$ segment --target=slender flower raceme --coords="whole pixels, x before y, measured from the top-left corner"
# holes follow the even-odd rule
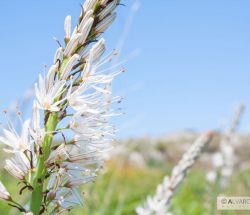
[[[173,197],[184,180],[188,172],[192,167],[201,154],[203,149],[208,145],[212,138],[213,134],[212,132],[207,132],[209,133],[202,134],[194,143],[188,151],[184,154],[182,158],[172,171],[171,175],[165,177],[162,184],[158,185],[155,195],[148,197],[145,203],[136,209],[138,215],[167,215],[172,213],[167,212],[172,198]]]
[[[79,186],[94,180],[98,171],[102,165],[103,153],[111,148],[110,143],[114,139],[115,128],[108,122],[111,116],[118,115],[110,108],[114,102],[120,102],[121,98],[112,96],[112,82],[116,76],[123,72],[123,68],[119,69],[115,66],[108,66],[116,51],[104,56],[105,48],[105,40],[99,37],[115,19],[115,9],[120,4],[120,0],[87,0],[84,4],[76,27],[71,31],[71,16],[66,16],[64,27],[65,35],[64,39],[65,45],[58,48],[54,56],[53,64],[46,75],[39,75],[38,83],[35,84],[35,94],[36,98],[33,104],[32,119],[24,121],[20,134],[9,124],[9,129],[4,129],[0,141],[7,146],[5,150],[14,156],[6,160],[5,169],[22,184],[20,192],[29,191],[31,196],[28,204],[24,207],[13,200],[2,184],[0,184],[0,198],[10,201],[10,205],[27,214],[59,214],[65,211],[69,211],[77,205],[83,206],[82,196],[79,192]],[[55,135],[62,137],[62,141],[54,141]]]
[[[237,109],[233,119],[232,120],[229,128],[225,135],[223,135],[222,139],[219,146],[219,151],[215,153],[212,157],[212,162],[214,169],[207,174],[207,178],[209,182],[216,182],[218,179],[219,187],[224,188],[228,185],[229,179],[233,172],[235,165],[236,160],[236,156],[234,146],[234,142],[237,130],[243,113],[245,108],[243,104],[240,104]]]
[[[222,155],[223,161],[221,169],[221,185],[223,186],[227,186],[228,182],[228,180],[230,177],[232,175],[235,164],[236,156],[234,150],[234,138],[239,125],[240,121],[241,118],[245,108],[243,104],[240,104],[236,112],[231,124],[230,128],[227,133],[223,139],[220,144],[220,150]]]

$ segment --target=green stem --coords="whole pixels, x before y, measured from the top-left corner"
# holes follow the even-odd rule
[[[45,129],[48,134],[44,136],[44,141],[42,147],[43,152],[42,153],[38,158],[37,167],[33,176],[32,181],[33,190],[30,203],[30,209],[33,213],[34,215],[38,215],[42,204],[43,198],[43,181],[47,172],[47,170],[45,166],[45,162],[48,158],[50,154],[51,149],[51,145],[53,138],[53,134],[49,132],[51,132],[55,131],[58,121],[57,115],[55,113],[51,113],[46,124]]]

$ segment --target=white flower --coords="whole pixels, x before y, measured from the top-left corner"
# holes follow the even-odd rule
[[[40,75],[39,76],[39,87],[36,82],[35,87],[35,91],[36,97],[38,101],[38,106],[40,109],[54,111],[58,111],[60,110],[59,105],[65,100],[63,99],[59,99],[63,92],[63,88],[66,82],[64,80],[62,81],[57,81],[51,88],[47,89],[46,88],[47,84],[47,80],[45,79]],[[57,98],[57,102],[56,100]]]
[[[53,150],[46,162],[47,165],[50,165],[50,163],[53,163],[65,161],[65,160],[70,157],[69,156],[65,145],[63,144],[62,144],[55,150]]]
[[[215,182],[217,175],[218,174],[214,171],[210,171],[206,174],[206,178],[208,182],[213,183]]]
[[[91,48],[88,54],[84,68],[81,75],[82,81],[86,82],[89,84],[96,84],[94,85],[101,84],[108,84],[112,82],[114,78],[115,77],[125,71],[126,70],[122,67],[119,71],[115,71],[111,73],[119,64],[114,66],[102,69],[100,68],[106,64],[111,61],[113,55],[117,54],[116,53],[115,51],[106,56],[107,57],[101,58],[101,57],[105,50],[105,40],[102,38]]]
[[[0,180],[0,199],[8,201],[11,200],[10,194],[9,193],[5,187]]]
[[[38,106],[37,101],[34,101],[33,104],[32,119],[33,129],[30,130],[31,135],[34,140],[35,143],[39,145],[42,145],[43,139],[45,135],[45,133],[44,128],[41,128],[40,121],[40,112]]]
[[[24,179],[27,172],[26,170],[28,169],[24,168],[20,165],[14,160],[8,160],[7,158],[6,163],[6,164],[4,168],[8,171],[11,175],[20,180],[23,180]]]
[[[29,132],[30,120],[26,120],[23,124],[21,134],[18,134],[15,130],[15,129],[11,127],[10,130],[5,129],[4,128],[3,133],[5,135],[0,137],[0,142],[1,142],[9,147],[8,149],[3,149],[7,152],[12,153],[19,152],[23,152],[26,150],[30,150],[31,146],[31,144]]]
[[[223,167],[221,171],[221,175],[227,178],[228,178],[232,175],[233,171],[233,168],[227,167]]]
[[[30,150],[26,152],[26,154],[19,152],[15,153],[15,157],[6,160],[6,163],[4,167],[11,175],[20,180],[22,180],[26,177],[25,176],[30,172],[28,171],[35,167],[37,163],[37,159],[36,155],[33,150]]]
[[[213,154],[211,160],[212,158],[212,163],[214,167],[218,168],[222,167],[223,163],[223,155],[219,152],[217,153],[215,153]]]
[[[88,137],[81,135],[75,135],[74,140],[75,140],[75,144],[78,148],[79,146],[80,151],[85,151],[87,150],[92,151],[105,152],[111,150],[112,148],[110,145],[110,144],[113,140],[111,135],[111,137],[105,136],[107,137],[99,136]]]
[[[100,159],[101,153],[97,151],[82,152],[82,153],[77,150],[76,153],[71,153],[69,156],[69,161],[73,163],[79,162],[77,163],[81,164],[80,163],[85,165],[97,163],[101,160]]]
[[[106,117],[100,113],[89,112],[88,110],[84,112],[79,111],[75,114],[70,122],[70,128],[75,132],[81,136],[86,138],[93,139],[99,139],[106,136],[107,135],[113,135],[114,131],[113,127],[109,126],[108,124],[107,117]]]
[[[67,99],[69,104],[73,109],[77,111],[82,110],[86,110],[92,105],[97,103],[93,103],[93,101],[88,101],[91,100],[91,96],[95,96],[93,94],[89,95],[84,95],[84,94],[88,89],[88,88],[87,84],[82,84],[81,86],[75,89],[71,86],[67,94]]]
[[[87,80],[90,77],[95,73],[98,67],[98,59],[99,61],[102,54],[103,54],[105,50],[105,45],[104,47],[105,41],[102,37],[91,49],[90,48],[88,59],[87,57],[86,63],[82,72],[81,76],[83,81]]]
[[[65,188],[61,188],[56,192],[56,196],[54,202],[56,202],[61,207],[65,209],[72,209],[74,207],[79,205],[79,206],[83,207],[83,202],[82,198],[76,188],[70,189]]]

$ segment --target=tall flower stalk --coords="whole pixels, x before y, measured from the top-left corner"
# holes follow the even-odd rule
[[[36,98],[33,104],[32,120],[27,120],[23,123],[21,134],[17,132],[9,121],[8,128],[3,130],[3,135],[0,139],[7,147],[5,151],[14,155],[6,161],[5,169],[23,185],[20,190],[20,194],[27,191],[31,194],[30,201],[27,205],[22,206],[14,200],[3,185],[0,186],[0,198],[9,201],[10,205],[17,208],[22,212],[38,215],[47,212],[51,214],[57,214],[70,209],[77,205],[83,205],[82,198],[78,190],[79,186],[93,180],[102,163],[102,152],[110,149],[110,143],[116,130],[109,123],[109,117],[116,114],[111,109],[112,102],[120,102],[120,97],[112,97],[112,91],[111,84],[114,78],[125,70],[107,66],[116,52],[115,51],[103,57],[105,50],[105,39],[97,39],[109,26],[114,20],[116,16],[115,10],[120,0],[87,0],[83,5],[77,26],[71,32],[71,17],[67,15],[64,26],[65,36],[64,41],[65,45],[58,48],[55,54],[53,63],[46,76],[39,75],[39,81],[35,85],[35,92]],[[56,135],[62,137],[63,141],[54,141]]]
[[[169,208],[171,200],[184,180],[188,172],[193,166],[201,154],[203,150],[210,142],[212,139],[213,135],[212,131],[207,133],[203,134],[196,140],[188,151],[184,154],[182,158],[172,171],[170,176],[165,177],[162,184],[158,185],[155,195],[147,197],[147,200],[141,205],[136,208],[137,215],[170,215]]]
[[[212,171],[208,172],[207,176],[207,180],[210,182],[214,182],[218,184],[218,192],[222,191],[221,188],[225,188],[228,185],[230,177],[234,171],[235,163],[237,159],[237,158],[234,147],[235,138],[237,134],[237,130],[238,128],[245,108],[243,104],[240,104],[237,108],[237,109],[228,129],[224,135],[223,136],[221,141],[220,142],[218,151],[215,152],[212,157],[212,164],[214,168]]]
[[[222,165],[219,169],[217,173],[220,175],[221,179],[221,186],[224,187],[228,186],[230,176],[232,175],[235,165],[236,160],[236,156],[234,144],[234,140],[237,133],[237,130],[239,126],[241,118],[244,112],[245,107],[244,104],[240,104],[237,109],[233,119],[232,120],[230,127],[220,143],[220,151],[222,158]]]
[[[212,166],[213,169],[207,173],[206,178],[209,183],[213,186],[212,198],[215,199],[228,187],[230,180],[234,170],[237,159],[237,155],[235,151],[235,138],[237,135],[237,131],[239,127],[240,122],[245,109],[244,104],[240,104],[237,109],[228,129],[225,134],[224,133],[220,142],[218,150],[211,156]],[[211,207],[211,212],[214,214],[216,210],[216,201],[214,201]]]

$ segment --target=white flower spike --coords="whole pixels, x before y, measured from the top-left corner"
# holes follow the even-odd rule
[[[114,67],[104,68],[110,61],[109,57],[102,58],[105,48],[104,39],[97,38],[101,32],[95,32],[105,30],[115,18],[115,10],[118,0],[103,1],[97,0],[87,0],[84,5],[75,30],[71,34],[71,15],[65,18],[64,28],[65,36],[64,45],[57,41],[60,46],[56,51],[51,67],[46,76],[39,75],[38,83],[35,83],[35,99],[33,104],[31,128],[30,120],[26,120],[22,126],[20,135],[9,122],[9,128],[3,130],[3,134],[0,138],[0,142],[8,146],[5,150],[12,153],[12,157],[6,160],[5,168],[7,172],[22,184],[19,193],[25,192],[30,194],[30,204],[24,207],[15,201],[11,201],[11,205],[24,214],[41,214],[45,212],[51,214],[60,214],[77,206],[83,206],[82,197],[78,191],[80,185],[93,181],[103,162],[103,153],[108,151],[115,132],[114,127],[109,124],[109,118],[115,115],[110,106],[117,101],[117,97],[112,98],[111,82],[119,73],[113,71]],[[0,183],[0,198],[9,201],[10,197],[4,186]],[[53,140],[55,135],[63,137],[63,142]]]

